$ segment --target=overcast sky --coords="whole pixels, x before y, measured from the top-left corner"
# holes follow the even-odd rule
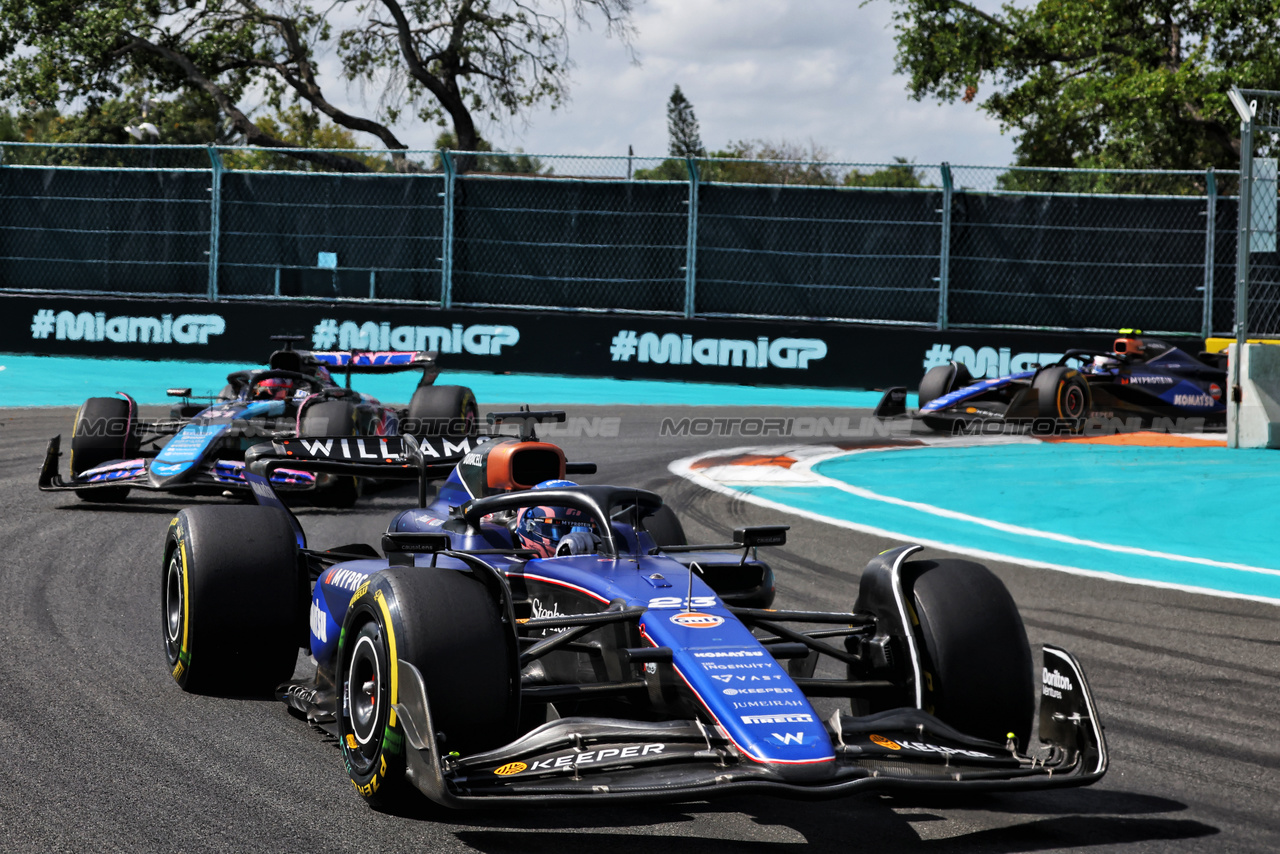
[[[888,0],[859,5],[858,0],[647,0],[636,12],[638,67],[616,39],[605,38],[602,27],[573,33],[569,48],[575,64],[568,105],[556,110],[537,110],[523,123],[481,129],[497,148],[522,147],[526,152],[544,154],[624,155],[630,143],[638,156],[667,153],[666,102],[677,83],[695,108],[705,146],[714,150],[738,139],[786,140],[807,145],[810,139],[836,160],[885,163],[897,155],[922,163],[1005,165],[1012,161],[1013,140],[972,105],[914,102],[906,94],[904,77],[893,74],[894,51]],[[403,129],[405,141],[414,147],[432,147],[437,129],[420,126]]]

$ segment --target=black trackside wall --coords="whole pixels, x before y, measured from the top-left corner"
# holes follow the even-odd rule
[[[443,369],[766,385],[853,388],[916,387],[926,368],[954,359],[965,363],[975,377],[991,377],[1053,361],[1070,346],[1109,349],[1114,336],[993,330],[940,331],[921,328],[733,320],[688,320],[610,314],[459,310],[357,304],[222,302],[0,295],[1,351],[26,354],[238,362],[261,365],[275,346],[271,334],[303,335],[302,349],[439,350]],[[1201,342],[1188,338],[1183,346],[1197,352]]]

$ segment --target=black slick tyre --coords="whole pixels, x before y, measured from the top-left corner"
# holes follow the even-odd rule
[[[1003,583],[985,566],[964,559],[908,561],[903,567],[903,586],[909,595],[921,645],[924,709],[963,733],[1003,743],[1012,732],[1023,750],[1028,747],[1035,701],[1032,660],[1026,634],[1018,609]]]
[[[413,785],[404,777],[406,751],[414,749],[406,742],[401,722],[391,714],[404,680],[400,675],[400,661],[410,662],[421,672],[438,743],[443,750],[465,756],[500,746],[514,738],[518,713],[519,676],[514,635],[489,589],[471,574],[457,570],[404,567],[378,573],[358,591],[344,621],[336,681],[341,692],[338,736],[347,769],[357,792],[378,809],[392,808],[413,797]]]
[[[360,433],[358,423],[359,411],[356,404],[349,400],[321,400],[304,406],[299,423],[299,437],[341,437],[355,436]],[[316,490],[312,497],[317,506],[343,508],[354,506],[361,493],[361,486],[358,478],[340,475],[320,475]]]
[[[139,446],[136,425],[136,413],[131,402],[122,398],[98,397],[87,399],[78,411],[74,422],[70,448],[70,468],[72,476],[76,477],[91,469],[108,462],[137,457]],[[116,502],[124,499],[129,491],[129,487],[101,487],[76,491],[77,496],[85,500],[103,502]]]
[[[406,432],[416,436],[451,434],[471,435],[477,430],[478,406],[475,396],[469,388],[461,386],[451,386],[419,385],[411,398],[407,416]]]
[[[926,404],[935,399],[972,383],[972,378],[967,368],[963,363],[952,361],[945,365],[938,365],[928,371],[922,379],[918,391],[918,405],[922,407]]]
[[[658,546],[680,546],[688,544],[687,536],[677,515],[669,506],[663,505],[658,510],[642,519],[641,525]]]
[[[1091,394],[1087,381],[1076,369],[1065,366],[1054,366],[1040,371],[1033,380],[1033,387],[1037,393],[1039,417],[1073,421],[1085,418],[1092,407]]]
[[[265,695],[292,676],[303,636],[303,600],[306,592],[299,566],[295,534],[286,516],[280,509],[257,506],[202,506],[182,510],[170,524],[166,537],[161,578],[161,619],[165,654],[173,678],[187,692],[253,696]]]

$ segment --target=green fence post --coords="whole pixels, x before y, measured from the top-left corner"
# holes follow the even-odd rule
[[[208,281],[207,288],[207,299],[212,302],[218,301],[218,273],[221,196],[221,181],[223,166],[219,153],[215,147],[209,146],[207,150],[212,164],[211,184],[210,237]]]
[[[694,158],[686,158],[689,180],[688,217],[685,273],[686,273],[684,315],[687,320],[696,317],[696,262],[699,178],[698,164]]]
[[[1212,166],[1206,172],[1206,189],[1207,197],[1204,282],[1203,287],[1203,303],[1201,337],[1206,339],[1212,334],[1212,326],[1216,225],[1216,205],[1217,197],[1215,173]]]
[[[453,235],[454,223],[455,171],[450,151],[441,149],[441,160],[445,177],[445,188],[441,195],[444,199],[442,235],[441,278],[441,293],[440,300],[442,309],[450,309],[452,304]]]
[[[1233,426],[1227,438],[1229,448],[1237,448],[1239,440],[1239,402],[1236,396],[1241,384],[1240,367],[1247,335],[1248,317],[1248,294],[1252,221],[1251,203],[1253,176],[1252,153],[1253,124],[1251,108],[1246,104],[1243,111],[1238,104],[1236,109],[1241,115],[1241,132],[1237,242],[1234,334],[1237,344],[1235,358],[1229,359],[1230,383],[1228,421]],[[1239,94],[1233,87],[1232,92]]]
[[[940,249],[939,277],[937,328],[942,331],[948,328],[949,310],[949,272],[953,185],[950,164],[944,161],[941,165],[941,174],[943,185],[943,192]]]

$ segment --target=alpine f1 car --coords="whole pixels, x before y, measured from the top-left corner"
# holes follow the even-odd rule
[[[121,501],[132,488],[201,494],[216,494],[250,490],[243,474],[245,449],[275,436],[389,436],[407,430],[425,433],[449,427],[466,433],[476,421],[477,404],[470,388],[432,385],[439,373],[435,352],[310,352],[291,349],[291,336],[276,336],[287,345],[270,356],[268,368],[233,372],[218,399],[210,403],[191,403],[191,389],[169,389],[169,395],[183,399],[166,420],[139,420],[137,403],[128,396],[89,398],[76,413],[70,445],[70,481],[64,481],[58,472],[61,436],[51,439],[39,481],[41,490],[74,490],[80,498],[93,501]],[[360,481],[354,478],[286,469],[273,473],[274,486],[283,492],[306,493],[321,505],[348,506],[359,497]],[[412,370],[424,372],[407,409],[394,409],[350,388],[352,373],[386,373]],[[346,372],[345,388],[333,380],[334,371]]]
[[[187,691],[245,695],[271,690],[296,714],[336,737],[351,780],[363,798],[383,806],[419,791],[444,807],[697,798],[754,791],[815,798],[879,789],[988,790],[1080,786],[1097,781],[1107,769],[1107,751],[1094,702],[1080,665],[1066,650],[1046,645],[1036,670],[1018,609],[994,573],[969,560],[918,559],[919,545],[891,549],[866,564],[852,609],[832,612],[774,609],[774,574],[756,549],[785,544],[787,526],[739,528],[730,543],[691,545],[660,495],[630,487],[572,484],[563,477],[596,467],[566,462],[564,452],[527,431],[482,442],[444,437],[284,439],[249,450],[246,468],[260,506],[201,506],[182,510],[169,526],[160,576],[163,639],[172,676]],[[283,468],[419,479],[419,505],[393,516],[378,549],[362,544],[317,550],[276,494],[272,473]],[[316,661],[308,678],[291,680],[302,642]],[[1039,747],[1032,747],[1030,728],[1039,696]],[[432,501],[426,480],[448,475]],[[819,660],[834,662],[831,676],[817,673]]]
[[[1068,349],[1056,364],[975,382],[963,363],[953,361],[930,369],[920,383],[917,417],[934,430],[947,430],[977,422],[1054,420],[1059,423],[1083,424],[1089,419],[1106,419],[1127,429],[1151,425],[1161,417],[1172,428],[1224,426],[1227,408],[1223,390],[1227,387],[1225,355],[1204,353],[1198,358],[1169,343],[1158,339],[1127,335],[1116,339],[1112,350]],[[897,417],[905,414],[906,389],[888,389],[877,408],[877,417]]]

